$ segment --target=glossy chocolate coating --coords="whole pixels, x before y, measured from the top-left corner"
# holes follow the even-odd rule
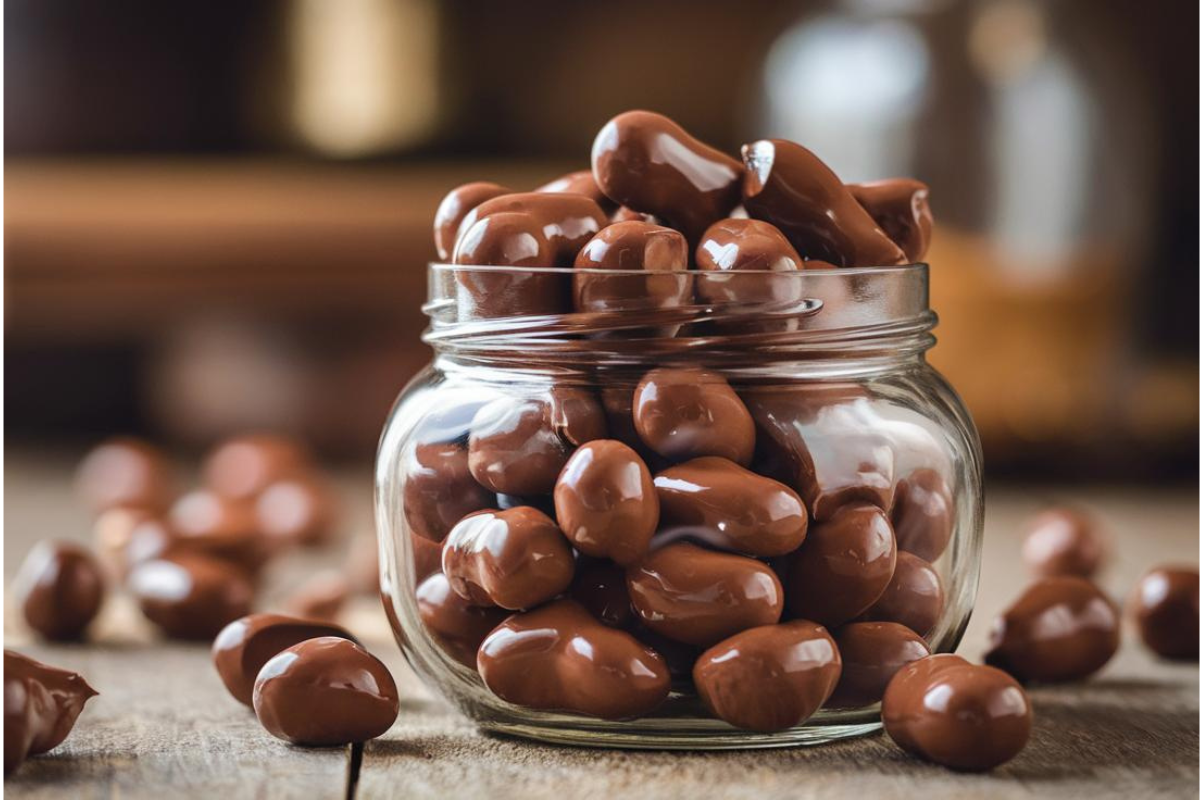
[[[909,263],[918,263],[927,251],[932,237],[933,219],[930,208],[928,186],[918,180],[907,178],[892,178],[867,183],[847,184],[846,188],[882,230],[904,253]]]
[[[696,251],[696,266],[700,270],[710,274],[699,276],[696,286],[697,297],[703,302],[715,304],[770,303],[775,304],[799,301],[803,294],[799,280],[784,281],[774,276],[732,274],[737,272],[766,273],[794,272],[805,268],[806,264],[779,230],[768,222],[751,219],[724,219],[713,224],[706,230]]]
[[[754,451],[755,439],[754,424],[746,407],[724,378],[716,373],[692,367],[655,369],[645,375],[636,388],[633,400],[633,419],[636,430],[644,443],[661,456],[679,462],[702,456],[721,456],[744,466],[749,464]]]
[[[885,730],[900,747],[913,755],[956,770],[969,771],[989,770],[1015,757],[1028,742],[1032,724],[1032,713],[1029,700],[1021,686],[1002,671],[986,666],[973,665],[955,654],[937,654],[901,667],[889,684],[883,698],[882,715]]]
[[[411,535],[410,539],[412,546],[412,563],[415,581],[419,583],[432,574],[441,572],[442,553],[445,546],[440,542],[434,542],[419,536]],[[377,550],[374,562],[374,590],[378,590],[379,570]]]
[[[804,541],[808,526],[807,511],[797,493],[785,485],[752,472],[726,459],[712,456],[694,459],[661,472],[653,479],[661,509],[660,538],[694,538],[714,547],[765,557],[782,555],[796,550]]]
[[[254,434],[230,439],[222,443],[207,456],[202,467],[205,485],[221,496],[235,500],[247,500],[256,496],[277,481],[310,471],[312,467],[311,455],[305,446],[294,440],[270,434]]]
[[[4,653],[4,770],[6,775],[11,773],[29,756],[44,753],[59,745],[69,734],[88,699],[98,694],[79,674],[47,665],[5,648]]]
[[[444,542],[442,568],[454,591],[473,605],[496,606],[512,610],[531,608],[567,590],[574,573],[574,559],[565,536],[551,518],[531,507],[518,507],[504,511],[483,511],[470,515],[456,525]]]
[[[554,490],[556,517],[564,534],[581,553],[598,558],[607,558],[621,565],[633,564],[645,555],[659,521],[659,499],[649,471],[637,454],[628,446],[616,440],[596,440],[579,447],[563,467]]]
[[[703,703],[715,716],[739,728],[765,732],[781,730],[801,724],[826,702],[838,682],[842,667],[840,655],[833,639],[824,627],[805,619],[780,624],[757,627],[735,635],[704,652],[696,662],[693,672],[695,687]]]
[[[691,244],[698,242],[705,229],[715,221],[725,217],[741,200],[742,167],[737,160],[696,140],[673,121],[661,115],[645,111],[629,111],[614,117],[598,133],[592,148],[592,167],[597,183],[605,194],[615,202],[640,212],[652,214],[683,233]]]
[[[1199,648],[1198,633],[1200,626],[1200,576],[1195,568],[1161,566],[1152,570],[1139,581],[1130,603],[1143,643],[1163,658],[1197,660]]]
[[[104,601],[105,581],[99,561],[86,549],[73,543],[58,541],[41,541],[29,552],[14,581],[14,596],[28,625],[43,637],[52,640],[71,640],[80,638],[99,611]]]
[[[569,386],[555,386],[549,390],[549,412],[552,429],[562,440],[571,445],[578,446],[594,440],[607,438],[607,424],[604,409],[594,393],[588,390]]]
[[[544,193],[560,193],[581,194],[595,202],[606,214],[612,214],[616,209],[616,204],[605,195],[597,184],[591,169],[586,169],[565,174],[539,187],[534,191]]]
[[[501,397],[482,407],[476,415],[472,425],[469,443],[468,467],[477,482],[493,492],[521,495],[550,494],[569,455],[569,446],[555,431],[551,403],[535,398]]]
[[[227,624],[217,635],[212,644],[212,656],[216,670],[226,688],[238,702],[251,706],[254,683],[262,666],[279,652],[306,640],[329,636],[353,639],[352,635],[341,627],[306,618],[269,613],[250,614]]]
[[[608,437],[622,442],[634,449],[654,474],[671,463],[649,448],[637,432],[633,417],[633,405],[634,387],[621,385],[602,386],[600,393],[601,402],[606,418]]]
[[[627,633],[601,624],[576,602],[562,598],[538,609],[509,617],[484,640],[478,652],[478,668],[484,682],[493,693],[508,702],[529,708],[570,712],[608,719],[636,718],[650,713],[666,699],[670,688],[670,674],[663,658]]]
[[[1060,682],[1081,679],[1098,671],[1115,653],[1120,642],[1119,613],[1114,604],[1092,582],[1073,576],[1058,576],[1043,579],[1033,584],[1001,615],[995,619],[990,633],[989,650],[985,657],[986,663],[1006,671],[1021,681]]]
[[[268,560],[277,544],[263,536],[254,504],[246,500],[234,500],[208,490],[196,490],[179,498],[171,508],[168,521],[170,530],[177,538],[175,545],[182,549],[203,554],[235,564],[250,573],[255,572]]]
[[[203,556],[182,553],[139,563],[130,573],[126,585],[146,617],[169,636],[182,639],[210,639],[228,623],[249,613],[254,594],[252,585],[242,571],[227,563]]]
[[[352,640],[334,637],[322,637],[308,640],[285,649],[267,661],[259,673],[253,688],[253,706],[260,722],[270,734],[294,744],[308,746],[336,746],[369,740],[386,732],[396,720],[399,710],[399,696],[395,682],[384,664]]]
[[[1050,508],[1036,515],[1027,526],[1022,552],[1022,557],[1027,569],[1036,576],[1074,575],[1085,578],[1093,577],[1104,563],[1107,548],[1097,521],[1081,510],[1070,508]]]
[[[334,620],[340,614],[351,594],[350,582],[341,570],[327,569],[312,574],[294,591],[288,597],[283,608],[290,614],[303,618],[329,622]]]
[[[899,548],[930,562],[937,560],[945,550],[953,532],[955,517],[955,501],[949,486],[940,473],[933,469],[921,468],[915,470],[896,485],[891,517]]]
[[[170,504],[174,494],[174,484],[170,465],[164,454],[157,448],[143,441],[127,437],[119,437],[105,441],[90,451],[80,463],[76,476],[76,486],[79,494],[92,510],[98,512],[117,506],[162,511]]]
[[[789,141],[774,139],[754,142],[743,146],[742,157],[747,171],[743,186],[744,205],[751,217],[772,223],[784,234],[801,255],[829,262],[841,267],[884,266],[904,263],[908,260],[900,247],[887,236],[830,169],[805,147]]]
[[[511,190],[498,184],[490,182],[472,182],[454,188],[443,198],[435,214],[433,226],[434,241],[439,259],[445,262],[452,257],[461,224],[470,211],[486,201],[507,194],[511,194]]]
[[[908,552],[900,551],[897,555],[894,574],[881,596],[861,617],[865,620],[872,621],[895,622],[907,627],[920,636],[925,636],[931,631],[941,615],[944,605],[944,594],[940,578],[936,570],[927,562]]]
[[[832,627],[851,620],[868,609],[881,597],[893,576],[897,558],[894,535],[885,513],[868,504],[843,507],[829,519],[811,525],[804,545],[791,556],[788,571],[787,598],[789,614],[795,617],[813,620]]]
[[[469,471],[467,446],[456,442],[416,444],[405,460],[405,477],[403,493],[403,504],[405,517],[413,534],[434,542],[442,542],[456,522],[469,514],[495,505],[495,495],[477,482]]]
[[[627,586],[633,607],[646,627],[673,640],[700,647],[707,647],[748,628],[776,623],[781,618],[784,602],[783,589],[776,575],[767,565],[750,558],[705,549],[689,543],[681,542],[660,547],[627,572]]]
[[[333,534],[334,500],[328,487],[314,476],[308,475],[282,479],[268,486],[255,499],[255,514],[260,532],[277,546],[296,545],[310,547],[328,544]]]
[[[597,620],[612,627],[627,629],[633,626],[635,617],[626,583],[625,569],[607,560],[582,557],[577,563],[575,576],[568,593],[570,597],[581,605]]]
[[[841,678],[826,705],[830,708],[853,708],[871,705],[880,701],[890,681],[897,671],[907,664],[930,655],[929,648],[921,636],[903,625],[891,622],[853,622],[839,628],[833,633],[842,662]]]
[[[416,600],[421,619],[430,635],[447,655],[470,669],[476,669],[476,654],[485,637],[509,616],[509,611],[495,607],[483,607],[471,605],[451,589],[449,582],[444,574],[434,574],[423,581],[416,590]]]
[[[675,273],[689,269],[689,249],[687,241],[678,231],[642,221],[616,222],[600,231],[580,251],[574,263],[578,270],[641,271],[646,275],[607,275],[581,271],[573,275],[573,297],[575,310],[585,312],[609,312],[677,308],[690,302],[692,295],[692,275]],[[660,333],[671,337],[677,330],[677,326],[669,326]]]

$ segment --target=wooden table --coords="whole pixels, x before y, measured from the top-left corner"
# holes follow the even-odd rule
[[[938,798],[988,797],[1195,798],[1198,786],[1197,666],[1154,660],[1128,627],[1121,652],[1097,677],[1080,685],[1032,689],[1036,720],[1032,742],[1018,758],[988,775],[961,775],[910,759],[882,735],[815,748],[727,753],[621,752],[555,747],[485,736],[424,689],[404,664],[375,603],[364,598],[347,612],[345,623],[394,669],[403,695],[402,715],[390,733],[362,748],[304,749],[291,747],[265,734],[248,711],[228,697],[212,668],[206,646],[158,642],[123,597],[114,597],[104,612],[95,644],[43,646],[28,638],[7,608],[4,644],[51,663],[80,671],[102,694],[89,703],[71,736],[54,752],[30,760],[4,783],[11,798],[370,797],[608,798],[625,795],[652,798],[905,797]],[[999,487],[989,494],[984,568],[977,611],[959,652],[978,659],[993,615],[1017,594],[1025,579],[1019,565],[1017,532],[1022,521],[1048,498],[1083,501],[1101,514],[1113,531],[1118,559],[1102,579],[1114,597],[1124,598],[1144,568],[1163,561],[1195,563],[1197,556],[1197,498],[1194,490],[1135,490],[1116,488],[1054,491]],[[6,475],[5,576],[10,579],[33,540],[44,537],[87,538],[87,520],[69,497],[69,460],[9,454]],[[354,535],[370,533],[369,476],[365,470],[341,481]],[[320,560],[311,556],[284,566],[271,578],[277,590]]]

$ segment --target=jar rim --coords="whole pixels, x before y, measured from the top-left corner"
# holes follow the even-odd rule
[[[653,271],[598,268],[514,266],[496,265],[463,265],[440,262],[428,262],[430,273],[486,272],[491,273],[532,274],[580,274],[613,277],[682,276],[755,275],[753,271],[739,272],[692,269],[682,270],[657,270]],[[849,278],[859,276],[893,273],[928,274],[929,267],[928,262],[914,262],[906,264],[875,266],[844,267],[774,271],[765,274],[775,278],[796,278],[824,276]]]

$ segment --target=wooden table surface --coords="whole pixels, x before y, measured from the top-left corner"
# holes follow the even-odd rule
[[[301,749],[266,735],[248,711],[228,697],[211,666],[206,646],[157,641],[125,597],[111,597],[89,645],[46,645],[29,638],[6,603],[5,646],[82,673],[101,693],[88,704],[70,737],[52,753],[31,759],[5,781],[5,795],[14,798],[244,798],[438,797],[597,798],[631,795],[641,798],[908,797],[935,798],[989,797],[1196,798],[1200,755],[1196,664],[1163,663],[1150,656],[1127,625],[1121,651],[1099,675],[1080,685],[1033,688],[1035,721],[1032,741],[1017,759],[987,775],[961,775],[910,759],[882,735],[813,748],[725,753],[629,752],[564,748],[485,736],[423,688],[404,664],[376,602],[363,598],[346,611],[344,622],[390,665],[402,689],[402,712],[392,731],[362,748]],[[1072,500],[1093,508],[1111,528],[1117,557],[1101,581],[1115,598],[1125,598],[1142,570],[1162,561],[1197,562],[1197,500],[1196,491],[1105,488],[1060,491],[994,487],[989,491],[984,563],[979,600],[960,652],[972,659],[981,655],[991,617],[1018,593],[1025,580],[1018,561],[1019,525],[1046,500]],[[5,480],[5,585],[34,541],[47,537],[87,539],[87,518],[70,497],[68,459],[8,453]],[[365,472],[341,476],[350,534],[370,535],[370,483]],[[336,557],[309,555],[278,566],[264,608],[308,570]]]

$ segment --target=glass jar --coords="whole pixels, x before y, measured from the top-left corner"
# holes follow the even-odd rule
[[[971,419],[954,391],[925,360],[937,316],[929,309],[926,265],[727,275],[434,265],[430,266],[427,341],[434,348],[434,361],[401,392],[381,437],[375,478],[382,597],[397,640],[417,674],[484,730],[575,745],[697,749],[769,747],[819,743],[879,730],[878,686],[844,696],[845,683],[880,669],[865,662],[896,657],[857,646],[855,664],[842,663],[842,701],[794,713],[776,684],[738,674],[732,684],[751,712],[783,708],[783,723],[720,713],[750,730],[713,716],[720,708],[696,662],[736,663],[744,647],[724,646],[746,628],[803,618],[820,621],[836,641],[857,620],[904,622],[932,653],[954,650],[970,617],[979,573],[982,496],[980,451]],[[596,544],[563,519],[572,496],[555,496],[574,468],[563,469],[574,451],[595,439],[618,439],[641,458],[654,481],[658,525],[650,523],[649,555],[596,556]],[[652,557],[684,551],[715,560],[705,575],[732,565],[769,584],[765,595],[722,581],[658,601],[672,579],[646,567]],[[771,538],[767,497],[801,499],[808,529],[799,547]],[[616,296],[643,298],[598,311],[558,313],[574,281],[593,280]],[[698,463],[725,475],[722,497],[697,512]],[[513,520],[480,534],[504,510],[526,506],[521,519],[537,519],[541,538],[517,538]],[[486,577],[544,574],[504,597],[481,587]],[[647,705],[634,684],[667,665],[671,684]],[[561,630],[548,620],[565,608],[583,628]],[[854,515],[871,521],[872,542],[845,521]],[[500,663],[523,640],[526,660]],[[689,606],[707,591],[721,600]]]

